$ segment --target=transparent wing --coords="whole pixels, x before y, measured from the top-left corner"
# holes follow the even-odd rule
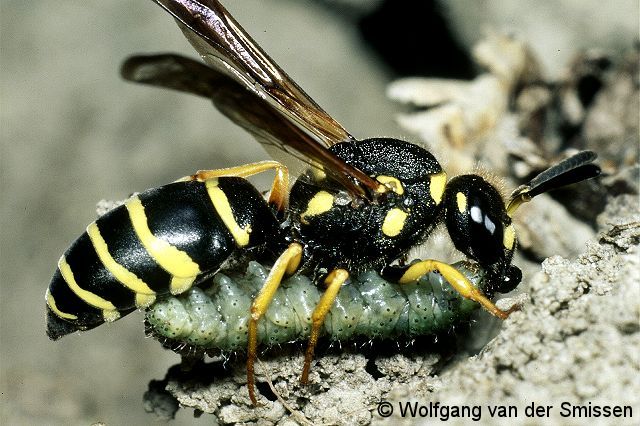
[[[277,111],[264,99],[249,94],[245,87],[230,77],[194,60],[174,54],[159,54],[161,55],[134,56],[126,60],[121,69],[122,76],[129,81],[163,87],[198,95],[212,99],[216,107],[235,123],[242,127],[254,136],[265,148],[270,155],[287,165],[294,174],[302,173],[305,164],[316,168],[320,167],[336,181],[354,194],[362,195],[363,190],[347,178],[348,173],[342,173],[344,162],[320,145],[305,132]]]
[[[235,122],[250,132],[262,143],[273,149],[274,147],[315,166],[321,165],[326,173],[352,193],[365,197],[379,185],[376,181],[332,154],[327,147],[339,142],[355,140],[348,132],[312,100],[251,38],[217,0],[153,0],[175,17],[186,36],[208,65],[205,77],[197,75],[204,72],[204,68],[198,68],[186,59],[173,55],[163,55],[167,62],[153,61],[148,57],[146,62],[139,57],[130,59],[123,70],[123,75],[130,80],[167,87],[209,97],[220,110]]]

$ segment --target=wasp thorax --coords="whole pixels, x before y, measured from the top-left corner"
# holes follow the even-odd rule
[[[463,175],[452,179],[446,187],[445,196],[445,217],[449,234],[457,249],[476,260],[485,267],[498,264],[505,265],[510,263],[515,245],[515,233],[511,224],[511,219],[507,214],[503,200],[498,191],[481,177],[476,175]]]
[[[381,184],[373,202],[345,202],[356,196],[344,198],[344,192],[341,187],[312,179],[299,179],[291,189],[289,213],[297,239],[313,249],[311,254],[320,264],[347,266],[353,271],[380,264],[385,264],[420,242],[433,226],[440,214],[442,197],[446,180],[446,175],[434,157],[421,147],[396,139],[369,139],[333,145],[331,151],[351,166],[355,167]]]

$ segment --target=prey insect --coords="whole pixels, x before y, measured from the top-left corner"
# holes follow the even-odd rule
[[[306,382],[324,320],[349,277],[372,269],[398,285],[411,284],[433,271],[438,273],[463,297],[476,302],[494,315],[505,319],[513,309],[504,312],[489,300],[494,293],[511,291],[521,280],[521,271],[511,263],[517,243],[511,218],[519,207],[537,194],[599,175],[593,152],[582,152],[548,169],[529,183],[517,189],[506,202],[492,185],[476,174],[457,176],[447,182],[446,173],[431,153],[413,143],[387,138],[357,140],[310,98],[266,53],[259,47],[217,0],[154,0],[172,15],[207,65],[178,55],[135,56],[126,61],[121,72],[127,80],[179,90],[209,98],[221,112],[248,131],[271,152],[304,161],[310,167],[289,190],[289,171],[283,163],[268,161],[218,170],[201,171],[164,186],[142,192],[89,225],[86,231],[62,256],[46,295],[48,313],[47,332],[52,339],[114,320],[137,308],[147,308],[165,294],[180,294],[201,283],[233,259],[251,258],[273,265],[247,313],[247,378],[250,400],[256,404],[254,364],[257,356],[258,327],[285,276],[300,274],[310,276],[323,291],[311,315],[311,325],[301,380]],[[443,221],[456,248],[484,270],[484,291],[480,291],[457,267],[431,258],[408,265],[390,266],[412,248],[424,242],[435,226]],[[245,178],[271,169],[276,175],[267,200]]]
[[[357,276],[352,276],[338,294],[323,324],[321,334],[323,338],[340,345],[349,342],[363,342],[386,339],[398,342],[408,342],[420,336],[435,336],[465,322],[478,307],[476,303],[464,298],[451,287],[440,274],[434,272],[424,275],[413,284],[397,284],[385,280],[375,271],[369,270]],[[247,313],[268,274],[268,269],[256,262],[250,261],[245,272],[234,271],[217,273],[212,282],[194,287],[179,295],[163,298],[148,309],[145,316],[146,333],[177,353],[197,358],[205,353],[214,356],[225,356],[247,349]],[[298,274],[284,280],[278,289],[268,310],[259,324],[258,345],[262,348],[307,340],[311,331],[313,310],[321,296],[321,290],[306,276]],[[453,265],[475,286],[482,290],[484,283],[482,270],[470,262],[458,262]]]

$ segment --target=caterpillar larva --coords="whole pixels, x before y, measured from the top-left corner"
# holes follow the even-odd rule
[[[357,339],[409,338],[441,332],[466,319],[479,304],[461,297],[438,273],[430,273],[422,277],[417,283],[400,285],[386,281],[371,269],[344,284],[324,323],[323,336],[334,341],[347,341]],[[216,350],[222,353],[246,349],[248,319],[251,303],[269,272],[259,263],[251,261],[244,274],[217,274],[207,289],[196,287],[178,296],[167,297],[150,307],[146,314],[147,332],[162,341],[167,340],[177,347],[195,350]],[[305,276],[296,275],[283,282],[259,326],[259,345],[263,347],[308,339],[311,326],[311,315],[322,291]],[[474,264],[467,262],[453,264],[477,287],[482,287],[483,272]]]

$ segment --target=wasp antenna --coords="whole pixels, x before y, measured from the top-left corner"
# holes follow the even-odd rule
[[[539,194],[593,178],[599,175],[601,171],[600,167],[591,163],[597,158],[597,154],[591,151],[582,151],[547,169],[535,177],[528,183],[519,187],[513,192],[507,205],[507,211],[510,216],[515,212],[520,205],[531,200],[531,199]]]
[[[600,167],[591,163],[597,158],[597,154],[591,151],[582,151],[574,155],[549,168],[535,177],[528,184],[530,197],[533,197],[542,193],[598,176],[600,173]]]

